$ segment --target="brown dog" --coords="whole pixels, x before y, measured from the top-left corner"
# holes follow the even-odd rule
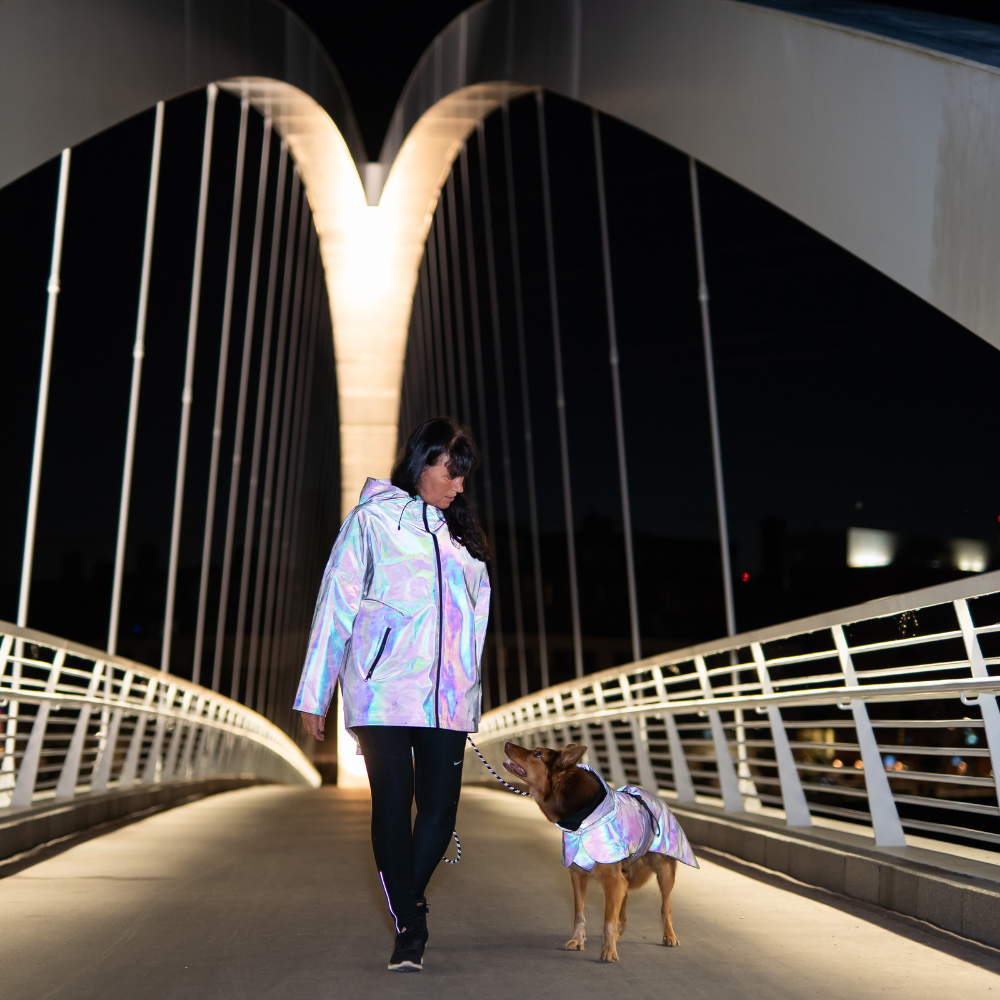
[[[604,932],[600,960],[604,962],[618,961],[616,941],[627,925],[626,904],[628,891],[642,887],[655,873],[660,888],[663,942],[667,947],[680,946],[672,926],[670,898],[676,875],[676,859],[658,853],[648,852],[635,860],[609,864],[597,863],[589,873],[575,864],[570,867],[575,909],[573,934],[565,946],[567,950],[583,950],[585,945],[585,898],[588,879],[593,878],[602,882],[605,898]],[[577,766],[588,747],[571,744],[559,750],[541,747],[532,750],[507,742],[504,749],[508,759],[503,765],[507,771],[527,784],[532,797],[548,820],[557,824],[580,813],[604,791],[600,781],[592,772]]]

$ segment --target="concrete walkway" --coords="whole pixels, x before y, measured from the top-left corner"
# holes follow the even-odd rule
[[[422,974],[400,975],[385,971],[393,936],[370,856],[368,795],[352,791],[259,787],[220,795],[146,818],[0,879],[0,995],[7,1000],[126,1000],[224,1000],[429,997],[436,999],[568,997],[573,1000],[651,998],[753,1000],[978,997],[1000,996],[1000,962],[848,904],[835,907],[704,860],[700,872],[680,867],[673,917],[683,947],[669,950],[659,945],[658,897],[652,885],[635,894],[629,904],[629,929],[619,943],[620,964],[597,963],[603,900],[598,886],[590,891],[588,950],[579,954],[561,950],[572,926],[569,876],[560,866],[558,837],[531,802],[498,792],[467,788],[458,819],[465,857],[459,866],[441,866],[429,890],[431,939]]]

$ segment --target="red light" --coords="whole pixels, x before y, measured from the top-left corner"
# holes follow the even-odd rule
[[[749,574],[745,571],[742,576],[742,582],[748,582],[749,580]]]

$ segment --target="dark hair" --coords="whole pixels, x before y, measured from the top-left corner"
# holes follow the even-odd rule
[[[442,455],[447,455],[447,468],[452,477],[470,477],[479,466],[480,456],[470,429],[451,417],[442,416],[432,418],[418,425],[409,436],[392,470],[391,483],[413,496],[418,495],[419,481],[425,468],[436,464]],[[457,544],[465,546],[472,556],[486,563],[492,556],[491,546],[472,504],[463,493],[459,493],[448,507],[442,510],[452,540]]]

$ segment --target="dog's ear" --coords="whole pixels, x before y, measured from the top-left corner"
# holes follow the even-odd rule
[[[587,747],[574,744],[569,744],[561,750],[559,756],[554,764],[554,769],[568,769],[576,766],[589,749]]]

